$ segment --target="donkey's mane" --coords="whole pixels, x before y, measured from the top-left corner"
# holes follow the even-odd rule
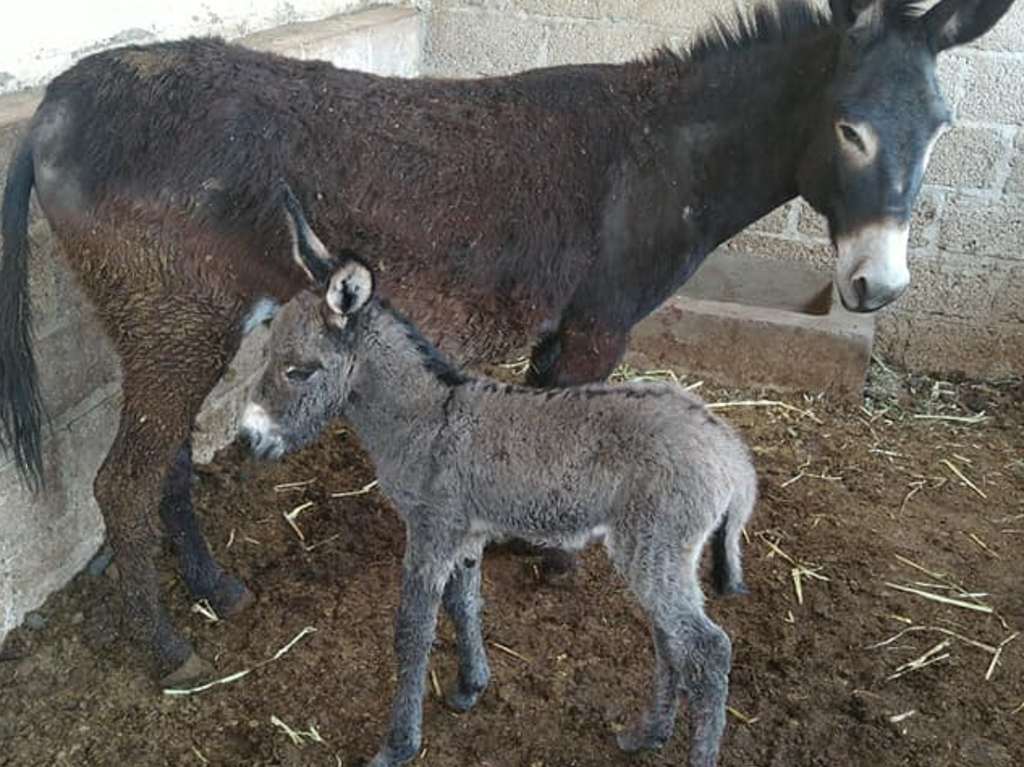
[[[457,386],[472,380],[465,373],[428,340],[412,322],[385,299],[381,298],[378,302],[379,307],[393,317],[402,328],[406,336],[420,357],[425,369],[436,377],[444,384],[448,386]]]
[[[704,61],[722,54],[748,49],[758,44],[786,42],[816,30],[828,29],[832,26],[831,14],[811,0],[777,0],[777,2],[762,2],[749,11],[737,8],[731,20],[717,14],[708,27],[697,34],[693,41],[678,51],[667,48],[660,49],[659,54],[675,59],[680,63]],[[900,24],[919,18],[926,8],[922,0],[887,0],[884,5],[884,13],[887,20]]]

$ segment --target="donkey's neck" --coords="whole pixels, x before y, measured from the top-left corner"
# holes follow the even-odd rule
[[[445,405],[454,384],[462,377],[425,342],[416,330],[389,310],[376,305],[366,310],[373,315],[365,318],[357,368],[354,372],[349,398],[343,409],[343,414],[353,427],[362,443],[376,461],[403,449],[421,437],[433,435],[445,424]]]
[[[839,38],[832,28],[810,28],[800,36],[711,53],[692,62],[663,54],[647,63],[653,77],[666,83],[640,104],[646,111],[641,123],[662,150],[653,160],[654,172],[672,190],[664,189],[668,200],[678,199],[684,210],[666,210],[662,215],[676,216],[681,244],[699,259],[750,224],[797,195],[798,166],[804,154],[834,70]]]

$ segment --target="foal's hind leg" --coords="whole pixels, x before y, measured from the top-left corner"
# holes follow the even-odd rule
[[[194,513],[192,497],[193,470],[192,463],[192,445],[189,437],[174,458],[164,484],[160,512],[166,532],[176,549],[183,578],[194,598],[207,600],[219,616],[226,617],[238,613],[251,603],[253,596],[242,582],[223,570],[212,556]]]
[[[619,745],[626,751],[661,747],[673,731],[678,695],[686,695],[690,711],[690,767],[714,767],[725,725],[728,679],[731,662],[731,643],[725,632],[706,617],[697,574],[697,563],[700,547],[695,545],[681,557],[672,549],[671,534],[661,538],[647,534],[642,540],[656,542],[638,550],[637,538],[615,534],[609,550],[616,567],[625,577],[651,619],[656,651],[656,669],[651,701],[638,724],[619,738]]]
[[[482,636],[480,585],[481,577],[481,563],[478,555],[475,559],[458,562],[449,579],[443,594],[443,605],[455,628],[458,657],[458,677],[454,687],[447,696],[449,706],[459,712],[466,712],[475,705],[488,684],[490,671]]]

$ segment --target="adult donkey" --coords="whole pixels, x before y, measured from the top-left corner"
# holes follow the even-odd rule
[[[385,78],[259,53],[208,39],[115,49],[86,58],[51,83],[10,168],[3,204],[3,262],[0,274],[0,419],[4,443],[31,484],[41,480],[41,409],[32,352],[26,269],[29,198],[33,184],[46,215],[121,358],[124,398],[120,428],[94,485],[121,574],[126,623],[135,637],[150,642],[160,669],[174,682],[202,672],[203,664],[160,607],[155,566],[157,511],[178,547],[188,588],[226,615],[248,602],[249,592],[212,560],[192,515],[190,431],[199,407],[237,349],[243,333],[309,283],[293,259],[278,191],[284,179],[294,190],[328,249],[364,253],[386,295],[446,351],[466,363],[497,357],[536,337],[532,382],[547,386],[602,380],[621,357],[631,327],[681,285],[715,246],[798,193],[828,217],[838,252],[836,280],[843,302],[854,311],[874,311],[896,298],[907,285],[907,225],[931,146],[950,118],[934,78],[937,53],[986,32],[1013,0],[943,0],[925,14],[905,0],[831,0],[831,17],[802,2],[781,0],[728,28],[718,24],[683,53],[664,50],[625,65],[566,66],[474,81]]]

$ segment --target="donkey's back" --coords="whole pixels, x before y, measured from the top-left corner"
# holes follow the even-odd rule
[[[689,538],[683,528],[709,530],[717,525],[734,497],[748,496],[752,507],[755,474],[745,443],[730,426],[710,412],[701,400],[672,383],[648,382],[601,384],[546,391],[474,380],[454,391],[448,431],[456,445],[448,460],[460,494],[468,494],[467,507],[475,523],[490,528],[496,534],[513,534],[539,544],[575,548],[583,544],[589,532],[619,529],[633,536],[658,516],[659,533],[674,546]]]

